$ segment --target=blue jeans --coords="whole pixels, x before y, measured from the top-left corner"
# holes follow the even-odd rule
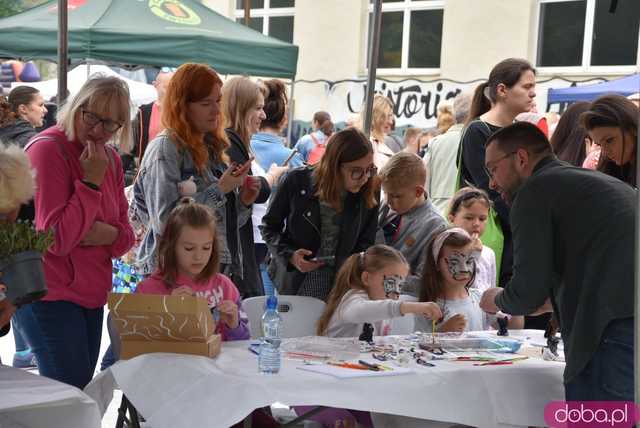
[[[93,309],[87,309],[73,303],[65,301],[38,301],[20,308],[16,313],[27,341],[31,346],[36,357],[40,374],[82,389],[92,380],[98,358],[101,340],[103,315],[103,308]]]
[[[26,351],[29,350],[29,346],[22,332],[21,326],[19,321],[16,317],[12,317],[11,321],[13,334],[14,335],[15,349],[16,352]]]
[[[605,329],[599,346],[584,370],[575,378],[565,385],[565,395],[566,401],[634,401],[634,318],[625,318],[612,321]]]

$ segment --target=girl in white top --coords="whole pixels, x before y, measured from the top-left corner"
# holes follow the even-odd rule
[[[374,245],[365,252],[352,255],[345,261],[336,277],[336,282],[329,296],[325,310],[318,323],[317,334],[331,337],[359,337],[366,322],[374,327],[374,335],[386,335],[391,333],[388,320],[410,313],[423,315],[430,318],[440,319],[442,315],[438,305],[432,302],[402,302],[398,300],[400,285],[408,273],[408,264],[400,252],[386,245]]]
[[[479,304],[482,293],[479,289],[471,286],[474,282],[476,270],[476,264],[472,249],[474,240],[463,228],[450,228],[437,235],[429,244],[425,252],[425,261],[419,297],[419,301],[436,301],[444,315],[442,318],[434,318],[427,320],[421,317],[416,317],[415,324],[415,330],[428,332],[432,331],[432,319],[436,320],[436,327],[439,332],[455,332],[488,330],[497,327],[496,316],[487,314],[482,311]],[[508,328],[522,328],[523,317],[510,317]]]

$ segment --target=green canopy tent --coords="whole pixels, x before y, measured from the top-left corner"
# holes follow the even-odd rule
[[[68,0],[68,58],[75,62],[102,62],[121,65],[166,66],[178,66],[186,62],[207,63],[223,74],[245,74],[259,76],[294,78],[297,65],[298,47],[266,36],[216,13],[194,0]],[[42,5],[0,20],[0,58],[44,59],[58,61],[58,13],[56,0],[52,0]]]

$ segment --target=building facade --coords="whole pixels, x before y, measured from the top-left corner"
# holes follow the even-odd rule
[[[437,104],[465,90],[471,90],[488,75],[493,65],[507,57],[527,58],[538,70],[538,110],[558,110],[558,105],[547,106],[546,95],[548,89],[624,76],[638,71],[640,63],[639,39],[640,1],[636,0],[383,0],[382,11],[381,49],[377,73],[376,90],[389,96],[394,101],[397,124],[424,127],[434,126]],[[367,66],[368,29],[373,7],[370,0],[250,0],[250,26],[263,33],[298,45],[300,50],[294,94],[294,116],[296,121],[308,122],[316,110],[328,110],[336,123],[344,122],[360,110],[364,97]],[[229,18],[244,22],[244,0],[203,0],[206,5]]]

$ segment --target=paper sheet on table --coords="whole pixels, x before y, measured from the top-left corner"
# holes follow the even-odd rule
[[[342,379],[350,378],[371,377],[392,376],[416,373],[413,369],[395,367],[391,370],[382,370],[378,371],[353,369],[336,366],[321,364],[323,365],[309,365],[297,366],[298,369],[331,376]]]

